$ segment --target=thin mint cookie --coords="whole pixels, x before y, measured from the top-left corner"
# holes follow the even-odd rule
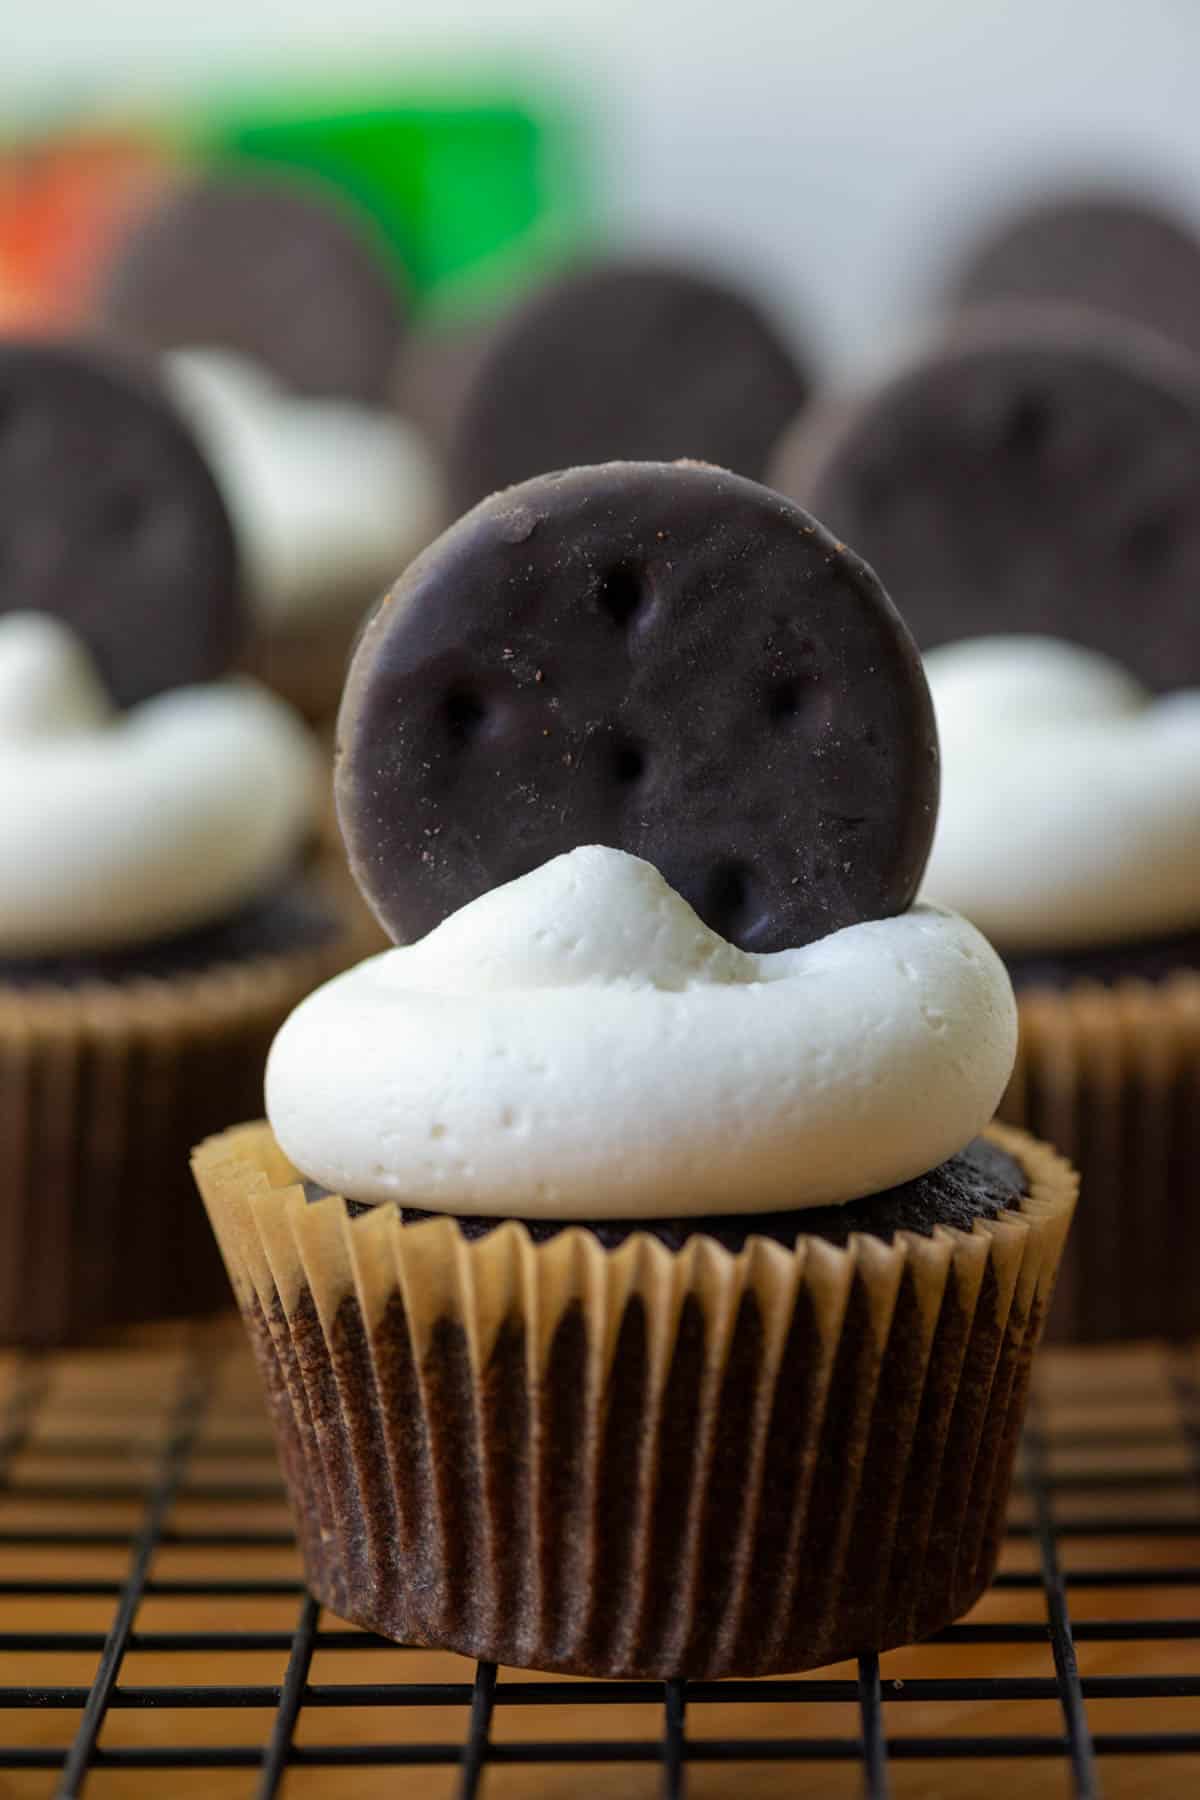
[[[711,926],[743,948],[767,952],[801,945],[846,925],[902,912],[915,898],[937,813],[938,767],[932,708],[918,655],[908,632],[870,569],[803,511],[755,483],[706,465],[619,462],[537,478],[486,501],[452,527],[408,571],[368,622],[353,656],[340,714],[335,784],[339,818],[355,878],[386,929],[400,942],[421,936],[469,900],[583,843],[618,847],[650,860]]]
[[[407,308],[397,282],[370,239],[368,225],[335,190],[279,176],[219,173],[168,190],[131,228],[107,267],[96,306],[101,323],[122,340],[150,350],[196,347],[228,349],[259,361],[295,392],[386,405]]]
[[[122,363],[81,346],[12,340],[0,342],[0,614],[28,610],[57,614],[85,642],[117,704],[130,706],[168,688],[213,680],[227,672],[239,652],[244,631],[232,527],[214,479],[186,428],[153,383]]]
[[[1200,681],[1200,386],[1189,357],[1132,329],[1060,311],[1053,319],[1033,309],[1002,308],[974,326],[962,325],[940,344],[853,404],[816,412],[786,437],[771,468],[771,482],[850,539],[879,571],[922,647],[992,633],[1047,633],[1111,655],[1156,690]]]
[[[592,264],[547,283],[496,330],[458,414],[448,463],[455,510],[464,510],[492,492],[542,472],[614,459],[699,458],[759,479],[772,444],[808,397],[809,375],[775,328],[749,299],[705,275],[651,261],[615,261]]]
[[[1004,219],[972,248],[951,284],[951,298],[957,306],[972,306],[1000,301],[1073,303],[1123,318],[1153,330],[1194,352],[1200,352],[1200,237],[1187,224],[1153,202],[1120,193],[1086,192],[1048,197]]]

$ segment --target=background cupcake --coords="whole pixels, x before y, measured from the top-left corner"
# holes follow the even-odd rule
[[[374,1630],[522,1665],[617,1676],[750,1674],[811,1666],[934,1631],[975,1601],[992,1571],[1032,1357],[1075,1197],[1066,1165],[1018,1132],[981,1137],[1012,1066],[1016,1014],[1004,968],[976,930],[952,915],[912,905],[935,823],[938,754],[928,693],[912,640],[866,566],[779,495],[704,465],[614,464],[540,478],[485,501],[414,565],[359,640],[340,716],[339,808],[357,878],[395,937],[421,940],[366,962],[310,997],[279,1033],[267,1072],[270,1123],[227,1131],[197,1152],[195,1170],[264,1374],[311,1585],[324,1602]]]
[[[0,470],[0,533],[6,550],[0,600],[0,1047],[7,1198],[0,1214],[5,1282],[0,1338],[25,1343],[81,1335],[101,1324],[212,1307],[227,1291],[179,1172],[179,1154],[203,1118],[215,1121],[256,1092],[271,1031],[299,997],[352,953],[349,935],[329,899],[295,874],[319,807],[320,762],[314,743],[287,707],[253,683],[226,679],[242,631],[232,529],[201,454],[151,382],[88,350],[11,342],[0,348],[0,396],[6,451]]]
[[[1016,1071],[1001,1114],[1070,1146],[1088,1185],[1089,1207],[1067,1255],[1052,1330],[1075,1337],[1192,1335],[1199,1324],[1200,1245],[1194,1203],[1200,1164],[1200,1128],[1194,1099],[1200,1071],[1200,689],[1154,700],[1130,675],[1107,659],[1052,639],[998,637],[947,647],[927,657],[944,755],[943,803],[925,890],[973,918],[1003,952],[1019,996],[1022,1038]]]
[[[1193,1334],[1199,1326],[1200,1249],[1193,1208],[1200,1163],[1194,1096],[1200,1071],[1200,834],[1197,588],[1200,581],[1200,381],[1192,358],[1165,338],[1090,311],[1003,306],[959,324],[880,385],[800,425],[780,452],[775,477],[853,536],[896,589],[928,657],[943,739],[945,798],[925,891],[975,920],[1004,954],[1021,1001],[1021,1054],[1003,1115],[1050,1136],[1080,1165],[1089,1203],[1067,1259],[1053,1329],[1075,1338]]]

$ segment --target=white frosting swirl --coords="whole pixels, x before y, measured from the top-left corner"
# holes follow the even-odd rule
[[[139,943],[230,915],[285,872],[317,815],[320,766],[315,744],[289,709],[254,683],[241,681],[175,690],[121,713],[115,710],[82,644],[63,623],[46,615],[14,613],[0,619],[0,954],[12,957],[89,951]]]
[[[583,847],[469,904],[416,945],[383,953],[318,990],[291,1015],[274,1042],[267,1073],[267,1112],[284,1151],[311,1179],[363,1202],[397,1199],[447,1212],[564,1218],[696,1215],[816,1206],[863,1196],[925,1172],[962,1148],[991,1118],[1014,1062],[1016,1023],[1011,987],[998,957],[966,921],[930,908],[845,929],[803,949],[759,956],[742,953],[708,929],[650,865],[614,849]]]
[[[1078,948],[1163,935],[1200,925],[1200,689],[1153,701],[1131,676],[1103,656],[1051,638],[1012,636],[967,641],[928,653],[926,667],[937,716],[942,756],[942,794],[937,830],[922,893],[967,915],[1002,948],[1010,952]]]
[[[163,358],[168,384],[201,445],[232,516],[252,604],[262,625],[301,626],[363,603],[392,583],[442,527],[444,502],[436,461],[416,430],[395,416],[346,402],[293,396],[249,360],[219,350],[187,349]]]

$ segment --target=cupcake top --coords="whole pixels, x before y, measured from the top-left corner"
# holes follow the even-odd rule
[[[437,463],[418,432],[393,414],[342,398],[308,398],[290,393],[262,366],[228,351],[192,348],[168,353],[163,364],[167,385],[204,450],[233,519],[248,598],[259,627],[305,627],[338,610],[362,605],[376,596],[438,530],[445,509]]]
[[[231,915],[288,873],[314,820],[320,771],[316,746],[290,709],[256,684],[241,679],[176,689],[119,711],[81,641],[62,621],[41,613],[0,617],[0,956],[17,957],[92,951],[144,943]]]
[[[796,950],[751,956],[708,929],[650,865],[614,848],[582,847],[463,907],[418,944],[373,958],[321,989],[294,1012],[272,1049],[267,1078],[267,1112],[285,1152],[312,1179],[363,1202],[392,1201],[456,1213],[558,1218],[682,1216],[820,1206],[862,1197],[924,1173],[964,1147],[991,1118],[1011,1070],[1015,1046],[1014,1004],[1004,968],[979,933],[956,916],[925,907],[849,927]]]
[[[419,941],[366,962],[298,1007],[275,1041],[267,1073],[267,1109],[282,1148],[307,1176],[354,1199],[504,1217],[606,1218],[746,1212],[837,1204],[905,1181],[960,1151],[990,1118],[1012,1068],[1016,1012],[1004,967],[972,926],[935,908],[913,907],[936,813],[937,753],[926,683],[907,633],[871,572],[797,507],[741,478],[699,465],[615,464],[537,479],[479,506],[433,546],[383,603],[358,642],[339,721],[338,803],[354,870],[394,937]]]
[[[1177,347],[1123,322],[1068,309],[1007,306],[965,320],[868,391],[804,415],[776,452],[769,479],[847,536],[887,580],[922,649],[995,633],[1050,633],[1113,656],[1155,691],[1200,682],[1200,632],[1196,627],[1200,572],[1200,367]]]
[[[15,958],[81,953],[144,943],[231,915],[285,874],[315,820],[318,772],[316,747],[290,710],[251,682],[222,679],[237,649],[240,627],[231,530],[210,475],[184,428],[153,387],[119,365],[76,347],[7,344],[0,353],[0,742],[0,955]]]
[[[938,825],[922,891],[963,912],[1006,952],[1085,948],[1162,936],[1200,926],[1200,688],[1155,699],[1116,662],[1053,637],[1010,636],[976,639],[930,652],[925,660],[943,748],[943,783]]]

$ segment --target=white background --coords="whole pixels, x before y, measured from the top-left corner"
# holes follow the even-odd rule
[[[615,226],[651,242],[689,245],[766,281],[779,309],[808,317],[829,349],[845,357],[870,352],[912,313],[939,253],[998,196],[1019,194],[1051,177],[1110,173],[1153,183],[1200,220],[1200,0],[726,0],[369,0],[0,0],[0,106],[16,117],[91,100],[200,89],[287,72],[392,68],[406,82],[432,66],[496,67],[534,86],[547,75],[593,109],[601,124],[604,202]]]

